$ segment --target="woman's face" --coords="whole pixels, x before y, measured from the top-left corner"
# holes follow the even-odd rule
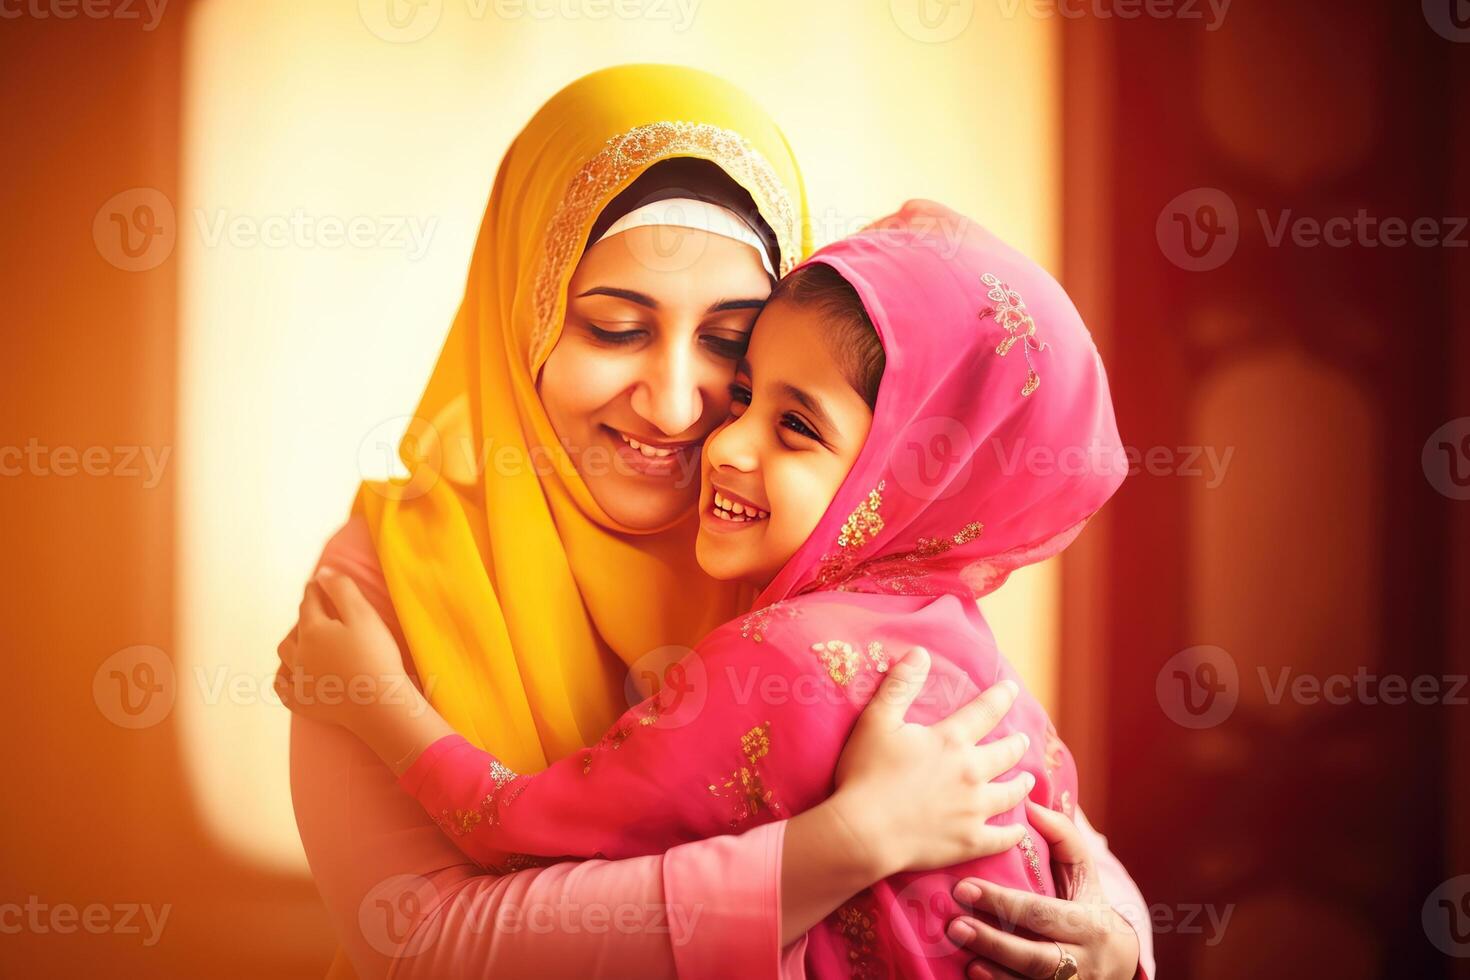
[[[701,567],[714,578],[743,580],[763,588],[811,535],[861,451],[872,423],[872,412],[831,354],[821,314],[780,300],[762,311],[746,358],[739,363],[731,391],[730,419],[711,436],[705,445],[696,554]]]
[[[543,366],[537,387],[551,423],[597,503],[614,520],[634,529],[650,529],[671,523],[693,506],[699,496],[699,458],[704,439],[728,416],[733,368],[747,346],[750,329],[772,286],[757,253],[749,245],[694,229],[640,226],[607,238],[588,249],[572,276],[562,334]]]

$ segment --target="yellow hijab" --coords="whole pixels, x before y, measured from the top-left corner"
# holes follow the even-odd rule
[[[557,439],[535,390],[535,378],[561,331],[567,285],[600,210],[653,163],[678,156],[712,160],[749,193],[778,239],[782,274],[811,250],[804,187],[790,147],[774,123],[744,92],[705,72],[672,66],[630,65],[593,72],[556,93],[516,138],[501,163],[473,254],[464,298],[400,452],[409,478],[362,485],[353,508],[368,521],[410,653],[435,707],[469,740],[494,752],[517,772],[532,772],[595,741],[629,703],[624,691],[630,665],[665,644],[692,645],[710,629],[740,613],[752,597],[747,590],[706,577],[693,559],[697,517],[692,511],[668,527],[642,533],[617,524],[597,505]]]

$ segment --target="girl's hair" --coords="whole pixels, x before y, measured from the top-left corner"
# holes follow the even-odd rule
[[[782,301],[819,313],[826,319],[831,349],[850,385],[864,398],[870,409],[875,408],[878,389],[885,367],[886,359],[880,338],[857,292],[835,269],[825,264],[813,263],[798,269],[779,282],[771,294],[767,304]]]
[[[590,247],[616,220],[644,205],[674,197],[701,200],[727,208],[741,218],[756,234],[764,244],[773,268],[780,269],[779,246],[774,232],[762,217],[752,196],[714,162],[697,158],[672,158],[653,164],[605,206],[591,230],[585,247]]]

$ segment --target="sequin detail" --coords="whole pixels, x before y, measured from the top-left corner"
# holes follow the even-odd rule
[[[748,822],[764,809],[775,815],[781,812],[781,805],[774,800],[772,791],[765,786],[758,768],[758,761],[770,753],[770,721],[753,727],[741,737],[741,752],[747,764],[739,767],[722,783],[707,786],[713,796],[733,799],[732,815],[728,824],[734,829]]]
[[[870,891],[864,890],[833,912],[832,920],[838,933],[846,943],[850,977],[865,980],[877,980],[888,975],[877,955],[877,912]]]
[[[862,653],[852,644],[839,640],[830,640],[812,644],[811,648],[819,657],[832,680],[840,686],[846,686],[862,667],[869,666],[877,673],[886,673],[889,667],[889,660],[881,642],[872,640],[866,648],[866,664]]]
[[[613,137],[572,178],[548,225],[534,293],[536,320],[530,351],[531,366],[537,365],[551,336],[565,274],[583,246],[588,227],[605,204],[634,176],[657,161],[677,156],[695,156],[714,162],[738,183],[750,190],[761,214],[775,234],[780,254],[778,270],[782,277],[794,267],[800,252],[798,216],[785,186],[761,152],[736,132],[707,124],[667,120],[639,126]]]
[[[1027,830],[1018,844],[1024,856],[1028,867],[1036,881],[1039,890],[1044,894],[1046,890],[1038,853],[1033,839]]]
[[[839,552],[832,556],[825,556],[817,576],[817,585],[847,592],[847,584],[860,579],[878,586],[891,593],[914,595],[933,594],[935,590],[929,587],[926,581],[933,572],[925,564],[941,557],[953,549],[973,541],[983,533],[984,525],[980,522],[970,522],[952,535],[936,538],[920,537],[911,549],[891,555],[884,555],[858,562],[844,561],[847,553]]]
[[[749,614],[742,620],[740,636],[756,643],[762,643],[773,619],[780,617],[789,618],[798,618],[802,611],[800,606],[791,604],[784,600],[778,601]]]
[[[877,486],[869,492],[868,497],[853,510],[840,530],[837,545],[843,548],[860,548],[882,531],[884,524],[880,511],[882,500],[882,492],[886,487],[886,481],[880,480]]]
[[[988,288],[987,299],[996,305],[982,310],[979,315],[981,320],[991,317],[1009,334],[996,348],[997,355],[1004,356],[1017,344],[1021,344],[1029,375],[1021,390],[1022,397],[1030,396],[1039,386],[1040,380],[1030,354],[1047,349],[1047,344],[1036,339],[1036,325],[1019,293],[993,274],[986,273],[981,276],[982,283]]]

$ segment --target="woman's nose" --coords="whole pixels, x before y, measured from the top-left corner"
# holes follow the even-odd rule
[[[686,432],[699,421],[703,413],[704,400],[700,390],[700,380],[692,352],[666,350],[660,352],[656,363],[651,365],[647,375],[634,389],[631,400],[632,410],[666,435],[676,436]]]

